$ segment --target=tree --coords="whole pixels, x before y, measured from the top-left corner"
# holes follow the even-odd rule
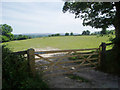
[[[54,35],[59,36],[61,35],[58,33]]]
[[[104,35],[102,34],[107,34],[107,32],[106,28],[102,28],[101,34]]]
[[[65,36],[69,36],[69,33],[65,33]]]
[[[90,31],[88,29],[86,32],[86,35],[90,35]]]
[[[113,35],[114,34],[114,30],[106,30],[107,35],[108,34],[112,34]]]
[[[91,35],[100,35],[102,33],[100,31],[96,31],[96,32],[91,33]]]
[[[24,35],[21,34],[17,36],[16,39],[17,40],[21,40],[30,39],[31,37]]]
[[[84,31],[83,30],[82,35],[90,35],[90,31],[88,30]]]
[[[63,7],[63,11],[64,13],[68,11],[71,13],[75,14],[75,18],[79,18],[83,19],[83,26],[90,26],[96,28],[102,28],[103,31],[109,27],[110,26],[114,26],[115,28],[115,34],[116,36],[114,40],[113,39],[114,45],[114,46],[112,50],[113,54],[113,56],[114,56],[116,57],[112,60],[117,60],[113,62],[116,62],[116,66],[118,64],[119,66],[120,62],[120,55],[119,57],[120,53],[120,24],[119,26],[120,22],[120,1],[118,2],[76,2],[72,1],[74,2],[65,2]],[[120,71],[120,67],[119,69],[117,68],[118,71]]]
[[[7,35],[7,33],[11,33],[13,31],[12,27],[6,24],[1,24],[0,26],[2,31],[2,35]]]
[[[2,42],[7,42],[11,40],[7,37],[8,36],[3,35],[2,36]]]
[[[82,35],[86,35],[86,31],[84,31],[83,30]]]
[[[71,32],[70,35],[73,36],[73,32]]]
[[[83,19],[83,24],[84,26],[88,26],[88,25],[95,28],[107,28],[112,25],[116,28],[115,29],[116,38],[119,38],[120,40],[120,25],[119,27],[120,21],[120,2],[65,2],[63,7],[63,11],[64,13],[68,11],[71,13],[75,14],[75,18],[79,18]]]
[[[4,42],[9,41],[14,39],[14,36],[11,32],[13,31],[12,27],[6,24],[1,24],[0,27],[0,31],[2,31],[2,42]]]
[[[60,36],[60,34],[58,33],[56,34],[47,35],[50,37],[53,36]]]

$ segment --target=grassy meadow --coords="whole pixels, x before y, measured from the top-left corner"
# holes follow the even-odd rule
[[[98,48],[101,43],[101,42],[105,42],[107,43],[111,42],[109,40],[110,37],[106,36],[60,36],[56,37],[46,37],[36,38],[24,40],[18,40],[4,43],[2,44],[7,44],[9,48],[11,48],[12,51],[19,51],[26,50],[30,48],[46,48],[48,47],[62,49],[76,49],[91,48]],[[109,49],[113,46],[109,46],[109,47],[106,48]],[[114,37],[113,35],[112,37]]]

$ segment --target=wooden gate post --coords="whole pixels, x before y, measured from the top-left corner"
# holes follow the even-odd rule
[[[27,50],[27,52],[28,64],[31,72],[34,77],[35,75],[35,58],[34,51],[35,53],[34,49],[31,48]]]
[[[105,63],[106,55],[106,43],[102,42],[102,44],[100,45],[102,48],[100,58],[101,59],[100,63],[101,69]]]

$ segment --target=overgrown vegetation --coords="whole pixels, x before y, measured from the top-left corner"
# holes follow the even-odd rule
[[[3,89],[10,88],[21,88],[19,89],[26,88],[39,88],[41,90],[47,89],[48,87],[48,86],[42,79],[42,77],[39,77],[39,76],[37,73],[35,77],[33,77],[30,73],[29,67],[28,66],[28,62],[24,56],[22,55],[17,55],[13,54],[11,50],[8,49],[10,48],[5,48],[7,47],[3,45],[2,48],[2,75],[3,73],[2,77]]]

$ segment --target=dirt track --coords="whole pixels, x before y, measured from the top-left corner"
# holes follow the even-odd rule
[[[72,73],[78,76],[82,77],[90,81],[88,82],[82,82],[78,80],[72,79],[71,80],[68,76],[67,78],[67,75],[61,75],[53,77],[50,77],[46,78],[46,82],[47,81],[49,86],[51,87],[49,88],[119,88],[120,90],[120,77],[114,76],[113,76],[109,74],[94,70],[95,69],[87,69],[81,68],[83,69],[79,69],[78,72],[76,72]],[[54,49],[48,48],[45,50],[52,50]],[[35,63],[37,64],[42,63],[39,61],[37,62]],[[57,72],[53,72],[51,73],[55,73]]]
[[[119,85],[120,85],[120,83],[118,84],[119,80],[120,81],[120,77],[118,81],[118,77],[112,76],[98,71],[92,70],[83,70],[85,69],[82,70],[78,72],[74,73],[75,74],[80,75],[78,76],[83,77],[89,80],[91,82],[83,82],[76,80],[71,79],[69,78],[65,75],[64,75],[53,77],[48,78],[48,81],[51,88],[118,88],[118,87],[120,88],[118,85]]]

